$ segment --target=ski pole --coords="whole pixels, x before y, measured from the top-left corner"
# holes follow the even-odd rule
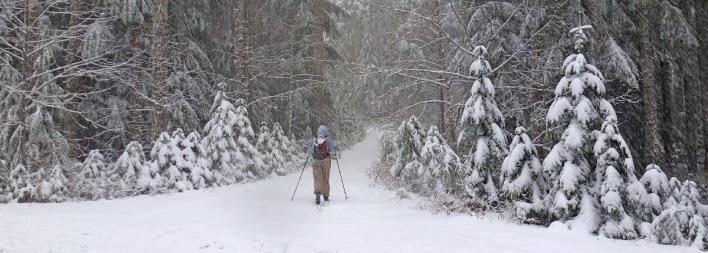
[[[339,172],[340,178],[344,192],[345,196],[345,200],[348,200],[348,197],[345,186],[344,185],[343,179],[340,166],[338,161],[338,157],[337,159],[335,159],[337,163],[338,170]]]
[[[302,177],[304,173],[304,171],[308,161],[309,161],[309,156],[308,156],[304,164],[300,175],[297,183],[295,189],[291,198],[291,201],[295,200],[294,199],[295,194],[297,190]]]

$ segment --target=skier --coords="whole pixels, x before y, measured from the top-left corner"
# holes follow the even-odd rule
[[[335,151],[336,145],[334,141],[330,137],[328,126],[320,125],[318,128],[316,137],[309,141],[307,149],[308,153],[312,155],[313,159],[312,166],[313,170],[314,186],[315,202],[318,206],[321,203],[320,196],[324,197],[324,201],[329,201],[330,191],[330,186],[329,181],[331,165],[331,160]]]

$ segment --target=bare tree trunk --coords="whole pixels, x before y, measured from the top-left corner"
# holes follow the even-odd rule
[[[26,155],[26,145],[25,147],[27,127],[25,123],[27,116],[26,107],[27,109],[27,99],[25,98],[25,94],[20,94],[18,106],[18,124],[16,131],[22,131],[19,135],[17,150],[11,159],[13,161],[11,166],[15,167],[18,163],[27,166]],[[18,34],[18,38],[22,38],[22,58],[21,65],[22,79],[19,87],[20,91],[31,90],[30,78],[33,73],[33,69],[32,65],[34,61],[31,58],[31,53],[33,50],[29,42],[35,35],[31,29],[27,29],[27,34]],[[34,1],[28,0],[24,0],[24,12],[23,21],[25,25],[29,26],[34,20]],[[21,33],[19,30],[15,32]]]
[[[313,26],[312,33],[313,52],[309,71],[312,76],[311,80],[314,82],[314,96],[311,100],[314,116],[312,124],[314,130],[316,130],[319,125],[328,123],[330,115],[329,111],[332,105],[324,75],[324,63],[326,59],[326,47],[324,39],[324,28],[327,17],[322,5],[320,1],[311,1],[312,6],[311,7],[316,21]]]
[[[664,168],[665,158],[663,152],[662,141],[659,133],[657,87],[654,70],[655,64],[653,54],[653,47],[651,35],[653,34],[649,18],[649,10],[651,9],[648,3],[644,2],[640,16],[640,37],[641,57],[640,66],[642,71],[641,78],[641,88],[645,126],[645,148],[649,162],[656,164]]]
[[[685,59],[685,65],[681,69],[684,86],[684,94],[686,118],[686,139],[685,146],[687,158],[688,172],[687,178],[695,180],[698,172],[698,159],[697,155],[698,145],[698,132],[701,122],[700,117],[702,113],[701,107],[700,94],[701,90],[698,84],[699,80],[699,58],[698,54],[699,46],[694,47],[690,46],[687,50],[690,56]],[[693,7],[696,5],[690,1],[686,1],[682,8],[684,14],[689,24],[695,27],[696,23],[696,17]]]
[[[439,118],[440,116],[441,128],[440,126],[441,133],[446,139],[450,139],[451,135],[449,133],[448,121],[449,99],[449,91],[450,85],[449,87],[450,81],[445,80],[446,85],[439,85],[440,105],[440,113]]]
[[[686,138],[684,144],[684,148],[686,152],[686,160],[688,171],[686,178],[691,178],[695,177],[697,170],[697,137],[698,121],[696,117],[698,113],[697,108],[699,105],[697,98],[699,90],[691,80],[684,79],[684,91],[685,109],[686,113],[685,118],[685,124]]]
[[[249,102],[256,101],[258,89],[255,84],[251,70],[252,58],[254,25],[253,8],[254,7],[253,0],[243,0],[241,8],[241,11],[237,27],[240,28],[238,40],[240,45],[238,53],[240,60],[241,78],[241,83],[245,86],[247,93],[244,98]]]
[[[702,97],[701,105],[702,103],[703,133],[704,156],[703,169],[699,172],[704,183],[708,183],[708,89],[706,81],[708,78],[708,62],[705,58],[708,53],[708,3],[705,1],[695,1],[696,19],[696,25],[698,36],[699,46],[698,51],[699,71],[700,75],[699,86],[701,90]]]
[[[66,101],[66,106],[70,111],[65,111],[62,116],[62,124],[65,130],[67,139],[69,144],[69,149],[68,153],[69,157],[77,157],[81,151],[80,146],[79,139],[81,136],[81,128],[79,122],[79,118],[72,111],[78,111],[78,103],[80,102],[78,98],[74,97]],[[72,53],[68,55],[68,61],[71,62],[78,61],[79,49],[81,42],[80,38],[75,36],[67,43],[68,51]],[[78,11],[82,9],[83,1],[75,1],[71,3],[70,12],[73,13],[69,22],[69,26],[73,27],[77,25],[81,22]],[[82,81],[81,77],[74,77],[66,81],[65,91],[68,93],[77,93],[81,91]]]
[[[151,113],[150,120],[151,123],[149,140],[159,135],[166,125],[167,118],[166,118],[164,105],[162,104],[163,98],[167,95],[166,87],[167,69],[165,65],[165,60],[166,54],[165,49],[167,42],[167,33],[169,17],[169,0],[156,0],[153,16],[153,21],[151,33],[153,41],[152,42],[150,67],[153,77],[153,83],[149,90],[150,96],[155,99]]]

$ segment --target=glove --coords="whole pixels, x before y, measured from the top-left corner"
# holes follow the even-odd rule
[[[338,160],[339,156],[340,155],[336,153],[332,153],[331,155],[331,159],[334,160]]]

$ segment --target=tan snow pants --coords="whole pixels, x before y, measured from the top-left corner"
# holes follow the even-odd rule
[[[314,185],[314,194],[321,194],[326,197],[329,197],[330,193],[330,186],[329,182],[331,166],[331,159],[327,159],[323,160],[314,160],[312,165],[313,169]]]

